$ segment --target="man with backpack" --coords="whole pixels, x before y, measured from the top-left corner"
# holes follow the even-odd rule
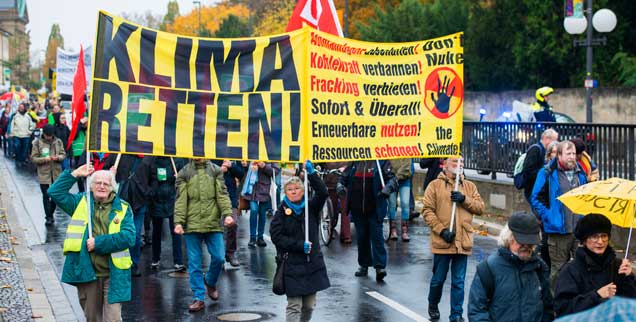
[[[541,136],[540,142],[534,144],[529,147],[525,154],[521,156],[517,162],[520,163],[521,159],[523,165],[519,172],[517,164],[515,167],[514,180],[516,188],[524,190],[524,196],[530,205],[530,197],[539,170],[544,167],[546,150],[550,143],[558,140],[558,134],[555,130],[550,128],[544,131]]]
[[[516,162],[514,174],[514,184],[517,189],[523,189],[525,198],[533,210],[530,198],[538,172],[545,166],[546,155],[546,151],[551,142],[558,142],[558,133],[552,128],[546,130],[542,133],[540,142],[531,145],[528,149]],[[542,227],[542,239],[539,251],[541,257],[550,268],[551,261],[548,249],[547,236]],[[540,216],[535,212],[538,220],[541,220]]]
[[[521,322],[550,321],[554,320],[553,299],[550,291],[548,266],[533,252],[535,248],[540,242],[540,226],[533,214],[525,212],[517,212],[511,216],[508,223],[501,231],[498,242],[500,248],[479,264],[469,293],[468,313],[470,322],[483,321],[494,321],[503,322],[508,321]]]

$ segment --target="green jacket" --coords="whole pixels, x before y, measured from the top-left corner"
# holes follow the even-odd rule
[[[88,231],[84,232],[82,247],[79,253],[68,253],[65,259],[61,281],[73,285],[90,282],[96,280],[96,276],[89,252],[86,247],[86,241],[88,237]],[[109,254],[133,247],[135,243],[135,229],[131,206],[127,211],[121,224],[120,232],[116,234],[94,235],[95,241],[95,253],[100,254]],[[72,176],[70,170],[65,170],[49,189],[48,193],[58,206],[68,214],[72,215],[80,201],[84,197],[84,193],[74,194],[69,193],[69,190],[77,180]],[[131,274],[130,269],[122,270],[115,267],[109,257],[110,284],[108,298],[108,303],[125,302],[131,300]],[[117,195],[113,201],[111,211],[109,215],[109,223],[115,216],[115,210],[121,210],[124,202]],[[94,208],[94,201],[91,197],[91,208]]]
[[[62,171],[62,164],[63,160],[66,156],[62,141],[56,137],[50,143],[42,138],[34,140],[31,153],[31,158],[33,162],[37,167],[38,178],[40,184],[45,184],[50,185],[57,179]],[[50,161],[45,160],[49,156],[62,157],[62,160]]]
[[[217,232],[222,232],[221,218],[231,216],[232,212],[231,203],[224,180],[224,177],[220,167],[210,162],[206,162],[203,166],[199,167],[195,165],[193,160],[182,169],[178,173],[176,181],[177,191],[177,196],[174,211],[174,223],[182,225],[186,233],[191,233],[196,232],[200,233]]]

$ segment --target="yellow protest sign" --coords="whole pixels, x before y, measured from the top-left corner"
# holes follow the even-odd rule
[[[413,43],[393,44],[366,43],[337,37],[308,28],[274,36],[233,39],[220,39],[189,37],[148,29],[101,11],[98,20],[89,121],[89,151],[127,153],[220,159],[244,159],[270,161],[297,161],[306,159],[325,161],[445,156],[458,155],[461,137],[463,86],[463,47],[461,34]]]
[[[438,157],[458,155],[461,136],[463,107],[463,46],[461,33],[435,39],[410,43],[379,44],[346,39],[311,30],[309,50],[310,59],[306,84],[306,96],[309,103],[308,134],[309,160],[336,161],[363,159],[384,159],[412,157]]]

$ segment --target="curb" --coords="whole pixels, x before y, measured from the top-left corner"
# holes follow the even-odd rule
[[[44,245],[30,245],[25,235],[26,227],[21,226],[16,216],[18,212],[14,203],[23,204],[11,172],[7,167],[6,159],[2,158],[0,162],[0,170],[5,178],[11,177],[12,179],[3,181],[6,183],[0,185],[0,189],[3,193],[0,197],[6,209],[6,218],[13,234],[19,244],[14,246],[14,251],[22,277],[22,281],[27,292],[33,316],[38,318],[30,321],[45,322],[53,322],[57,321],[74,322],[78,321],[55,270],[44,249]]]

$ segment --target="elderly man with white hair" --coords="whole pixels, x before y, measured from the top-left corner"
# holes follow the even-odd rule
[[[498,321],[523,322],[551,321],[554,319],[553,300],[550,290],[548,266],[535,253],[536,245],[540,244],[540,226],[534,215],[526,212],[516,212],[510,218],[508,223],[501,231],[498,242],[500,248],[479,264],[470,291],[468,309],[469,321],[474,322]]]
[[[131,274],[130,269],[132,262],[128,249],[135,244],[135,228],[132,217],[132,211],[129,205],[118,197],[114,190],[115,180],[113,173],[104,170],[94,171],[92,165],[84,165],[72,171],[65,170],[48,190],[49,195],[62,210],[72,215],[64,242],[63,250],[66,257],[61,280],[77,287],[79,300],[87,321],[121,321],[121,303],[131,300]],[[89,177],[91,197],[90,201],[92,236],[88,234],[89,204],[84,193],[72,194],[68,192],[80,177]]]

